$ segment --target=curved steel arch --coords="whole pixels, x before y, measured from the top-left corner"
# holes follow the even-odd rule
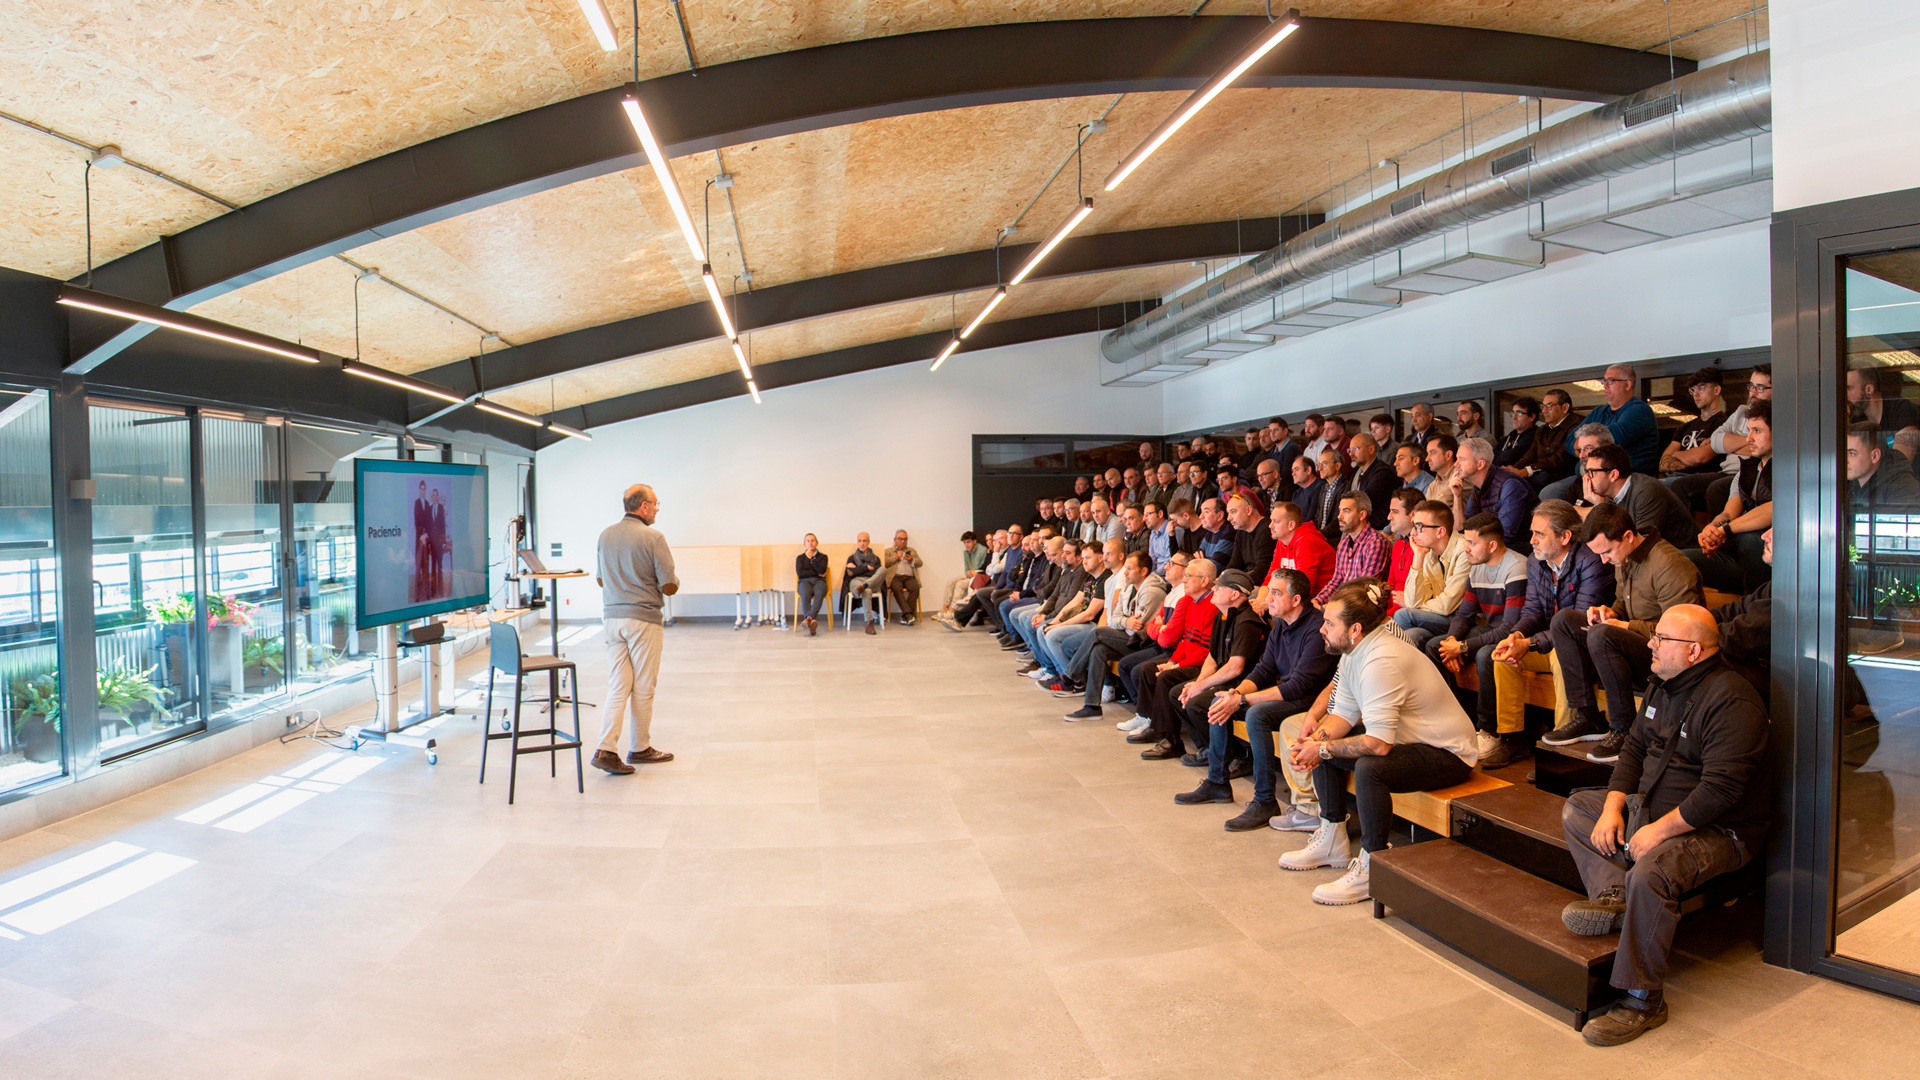
[[[1070,20],[967,27],[853,41],[742,60],[649,80],[638,87],[669,154],[677,155],[878,118],[986,104],[1132,92],[1194,89],[1225,65],[1264,21],[1255,17],[1202,16]],[[644,163],[617,104],[625,87],[589,94],[455,132],[323,176],[173,235],[94,270],[93,288],[179,309],[316,260],[470,211]],[[1668,57],[1579,41],[1472,28],[1365,20],[1306,19],[1294,40],[1241,79],[1243,87],[1377,87],[1484,92],[1609,101],[1669,78]],[[144,332],[84,319],[72,372],[89,371]],[[1674,70],[1691,72],[1695,64],[1681,59]]]

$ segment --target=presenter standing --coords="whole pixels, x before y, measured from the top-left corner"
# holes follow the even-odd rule
[[[632,774],[634,765],[671,761],[674,755],[655,749],[650,742],[652,708],[664,639],[662,611],[664,598],[677,592],[679,584],[665,536],[653,527],[660,507],[653,488],[639,483],[626,490],[623,500],[625,516],[602,532],[598,540],[596,582],[603,588],[603,620],[608,646],[609,687],[600,745],[591,762],[597,768],[615,775]],[[624,723],[629,721],[625,762],[616,750]]]

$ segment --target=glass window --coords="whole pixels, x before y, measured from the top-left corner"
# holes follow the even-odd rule
[[[1066,442],[1039,442],[1006,441],[980,443],[979,462],[982,467],[1000,469],[1033,469],[1062,470],[1068,468],[1068,448]]]
[[[0,793],[59,776],[65,773],[57,637],[57,561],[54,553],[51,493],[49,407],[46,392],[0,389]]]
[[[1920,975],[1920,843],[1920,713],[1912,704],[1920,695],[1920,488],[1915,484],[1913,455],[1920,447],[1920,412],[1914,405],[1920,338],[1920,252],[1907,251],[1849,259],[1843,276],[1846,370],[1841,372],[1853,426],[1839,449],[1848,481],[1842,516],[1846,547],[1841,586],[1844,666],[1839,681],[1837,819],[1834,841],[1834,952],[1847,957]]]
[[[1084,472],[1103,471],[1110,468],[1123,470],[1136,464],[1138,460],[1138,439],[1120,439],[1075,440],[1073,446],[1074,460],[1073,469]]]
[[[295,517],[289,590],[293,612],[294,646],[286,668],[297,689],[306,689],[339,679],[366,675],[375,646],[374,631],[360,631],[355,622],[356,556],[353,527],[354,459],[395,460],[398,451],[393,439],[327,426],[289,421],[286,429],[288,474]]]
[[[203,414],[202,425],[206,527],[205,540],[209,629],[208,689],[215,714],[282,692],[287,686],[282,594],[280,584],[280,431],[279,426]]]

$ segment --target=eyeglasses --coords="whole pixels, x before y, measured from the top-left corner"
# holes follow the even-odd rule
[[[1689,639],[1660,634],[1656,632],[1652,635],[1651,640],[1656,643],[1678,643],[1688,645],[1704,645],[1704,643]]]
[[[1427,524],[1415,522],[1411,526],[1411,530],[1416,532],[1430,529],[1435,530],[1440,530],[1445,527],[1437,524]]]
[[[1621,377],[1603,377],[1600,381],[1604,384],[1630,384],[1633,380]]]

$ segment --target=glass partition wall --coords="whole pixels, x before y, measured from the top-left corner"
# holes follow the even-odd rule
[[[63,775],[66,770],[61,733],[61,689],[58,656],[58,583],[52,518],[48,396],[44,391],[0,387],[0,794]]]

